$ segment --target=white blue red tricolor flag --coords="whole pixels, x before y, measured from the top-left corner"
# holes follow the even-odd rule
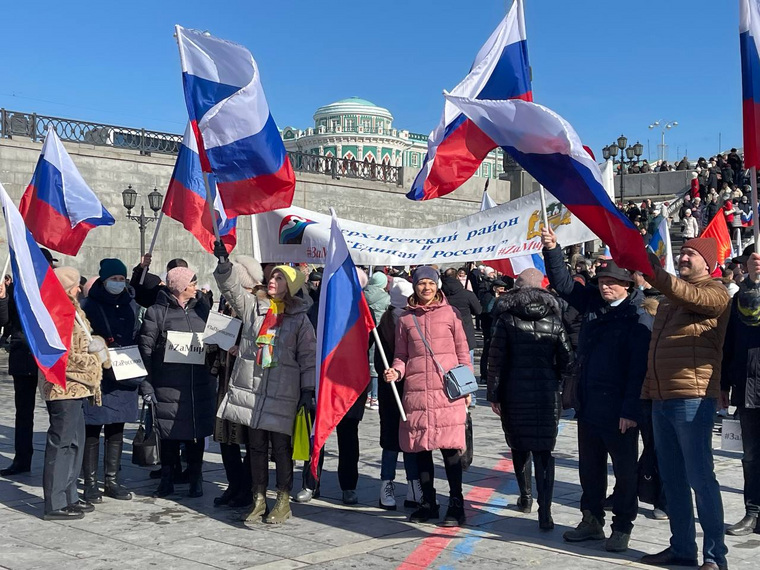
[[[661,265],[669,274],[676,275],[674,260],[667,219],[664,216],[649,241],[648,247],[659,259]]]
[[[368,355],[369,335],[376,326],[362,290],[355,266],[350,255],[336,218],[333,212],[330,237],[321,286],[317,333],[317,403],[313,434],[313,451],[311,457],[311,470],[316,478],[319,455],[326,440],[349,409],[365,391],[370,380]]]
[[[413,200],[426,200],[443,196],[455,190],[475,173],[486,156],[498,145],[453,105],[445,100],[443,115],[439,124],[429,137],[427,153],[421,170],[415,179],[407,197]],[[487,100],[516,99],[532,101],[532,93],[527,48],[527,40],[522,0],[514,0],[511,9],[478,53],[468,75],[450,92],[454,95],[467,98]]]
[[[179,45],[185,98],[191,123],[198,145],[198,151],[203,171],[213,173],[228,216],[260,213],[291,206],[295,186],[295,176],[278,129],[268,107],[255,60],[245,47],[217,38],[205,33],[176,26],[176,33]]]
[[[4,213],[14,286],[14,298],[24,334],[39,368],[49,382],[66,387],[66,368],[75,315],[75,309],[48,262],[25,225],[20,213],[0,183],[0,199]]]
[[[83,179],[52,126],[50,125],[32,179],[21,200],[19,210],[29,230],[37,242],[50,249],[73,256],[77,254],[89,231],[95,227],[113,225],[115,221]]]
[[[534,103],[518,100],[483,101],[447,95],[448,99],[550,192],[604,242],[609,245],[614,259],[620,266],[650,275],[652,271],[641,235],[629,219],[616,208],[603,186],[599,167],[584,148],[576,132],[570,124],[552,110]]]
[[[740,43],[742,78],[744,155],[745,166],[749,168],[754,167],[760,168],[760,22],[760,3],[756,0],[740,0]]]
[[[164,214],[182,223],[186,230],[193,234],[207,252],[213,252],[215,237],[211,213],[208,206],[206,189],[195,137],[189,123],[180,148],[163,207]],[[230,253],[236,244],[236,217],[228,217],[215,183],[213,174],[208,174],[211,197],[215,212],[215,222],[218,226],[220,238]]]

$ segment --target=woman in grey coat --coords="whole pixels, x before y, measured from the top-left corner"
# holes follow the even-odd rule
[[[215,251],[220,261],[214,274],[223,296],[243,321],[237,358],[229,382],[229,389],[217,412],[219,418],[248,426],[249,455],[252,472],[254,504],[245,517],[246,522],[258,520],[263,516],[266,523],[274,524],[283,522],[291,516],[289,497],[293,481],[292,442],[293,426],[297,410],[311,402],[315,387],[316,339],[314,329],[307,316],[308,304],[295,296],[303,284],[305,276],[295,268],[283,265],[275,267],[268,281],[266,294],[252,294],[244,289],[226,256]],[[271,442],[276,467],[277,502],[270,513],[265,502],[268,483],[268,449]]]

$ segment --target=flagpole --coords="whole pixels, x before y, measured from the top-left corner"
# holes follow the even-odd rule
[[[539,188],[540,196],[540,200],[542,212],[542,216],[544,227],[548,229],[549,227],[548,216],[546,206],[545,190],[542,184]]]
[[[372,331],[377,347],[378,347],[385,370],[389,369],[390,366],[385,353],[376,327]],[[394,381],[394,382],[389,382],[401,416],[402,421],[407,421],[407,417],[405,413],[404,409]]]
[[[750,170],[751,184],[752,217],[753,231],[755,250],[756,253],[760,252],[760,221],[758,218],[758,201],[757,178],[757,169],[754,165]]]
[[[208,205],[211,216],[211,222],[214,230],[215,240],[220,242],[220,237],[219,230],[213,203],[211,196],[210,187],[208,179],[208,172],[203,172],[204,181],[206,190],[206,201]]]
[[[88,328],[85,324],[80,315],[78,311],[76,311],[75,314],[75,318],[80,327],[82,328],[88,341],[92,342],[92,337]]]
[[[10,253],[9,253],[5,263],[4,268],[2,274],[0,277],[2,279],[4,279],[6,275],[10,265]]]
[[[156,224],[149,248],[147,253],[152,256],[157,239],[157,238],[164,215],[164,211],[162,210],[157,220]],[[143,269],[139,283],[141,285],[143,285],[147,272],[148,267],[146,265]]]

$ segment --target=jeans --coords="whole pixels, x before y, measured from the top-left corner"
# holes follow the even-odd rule
[[[84,399],[69,399],[67,400],[54,400],[46,402],[50,420],[46,443],[43,476],[44,512],[49,513],[77,503],[79,499],[77,491],[77,479],[82,467],[85,440]]]
[[[741,406],[738,411],[742,430],[743,453],[742,462],[744,477],[744,496],[746,513],[756,516],[760,515],[760,409],[749,409]]]
[[[378,376],[370,376],[370,384],[368,392],[369,397],[376,400],[378,396]]]
[[[380,477],[382,481],[391,481],[395,480],[396,470],[399,452],[385,449],[382,451],[381,468],[381,475]],[[415,480],[419,479],[419,474],[415,454],[403,452],[403,457],[404,467],[407,480]]]
[[[653,402],[653,426],[659,467],[667,498],[671,532],[670,547],[675,556],[688,559],[696,559],[698,552],[691,489],[694,491],[700,523],[704,534],[703,543],[703,554],[705,562],[711,561],[719,565],[725,564],[727,551],[724,538],[724,517],[719,485],[715,476],[711,443],[712,439],[713,417],[716,411],[716,400],[707,398],[658,400]]]
[[[582,489],[581,510],[588,511],[603,524],[605,516],[603,505],[606,494],[608,474],[607,459],[608,453],[612,461],[616,482],[614,488],[612,530],[630,534],[638,511],[637,493],[638,489],[637,464],[638,458],[638,429],[630,428],[623,434],[618,429],[606,430],[580,420],[578,424],[579,474]]]

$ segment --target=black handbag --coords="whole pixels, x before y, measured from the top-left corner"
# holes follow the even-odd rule
[[[146,431],[145,422],[145,414],[149,404],[143,402],[143,407],[140,414],[138,430],[133,440],[132,447],[132,463],[142,467],[148,467],[160,464],[160,440],[156,424],[154,405],[150,405],[150,412],[151,422]]]
[[[461,456],[460,462],[464,470],[468,469],[472,463],[474,455],[473,428],[471,415],[468,411],[465,426],[465,433],[466,447]]]
[[[655,453],[646,448],[642,454],[638,462],[638,477],[637,494],[640,502],[653,505],[657,505],[661,490],[661,481]]]

